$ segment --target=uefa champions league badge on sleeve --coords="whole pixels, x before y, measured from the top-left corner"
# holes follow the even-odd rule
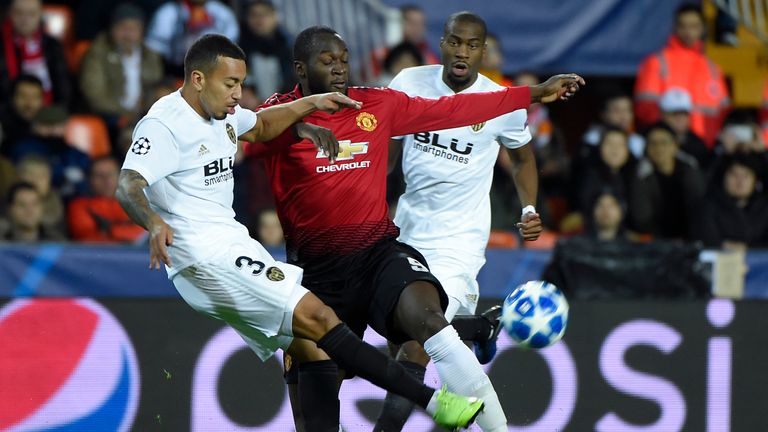
[[[137,155],[144,155],[148,153],[150,149],[150,142],[148,138],[144,137],[140,137],[132,144],[131,148],[131,152]]]

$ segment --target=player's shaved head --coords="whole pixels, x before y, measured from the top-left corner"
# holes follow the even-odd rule
[[[452,33],[454,28],[458,24],[473,24],[478,26],[481,30],[481,36],[483,41],[485,41],[487,34],[487,27],[485,21],[478,15],[474,13],[466,11],[462,11],[453,14],[449,16],[444,25],[444,37],[445,37]]]
[[[218,34],[210,34],[201,37],[193,43],[187,52],[184,59],[184,68],[185,76],[189,77],[191,73],[195,70],[208,74],[216,65],[220,56],[245,61],[247,57],[240,47],[226,37]]]
[[[293,57],[294,61],[302,62],[306,64],[324,46],[326,41],[330,39],[337,39],[343,43],[343,40],[334,29],[326,26],[312,26],[302,31],[296,38],[293,49]]]

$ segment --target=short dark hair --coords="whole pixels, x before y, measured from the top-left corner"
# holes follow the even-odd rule
[[[7,204],[10,206],[15,200],[17,195],[22,191],[26,190],[30,190],[34,192],[39,198],[39,192],[33,184],[24,181],[20,181],[13,184],[9,189],[7,195]]]
[[[450,27],[457,23],[462,23],[475,24],[481,27],[482,31],[482,39],[485,40],[487,36],[487,27],[485,21],[478,15],[474,13],[467,11],[462,11],[453,14],[449,16],[444,25],[444,37],[448,34]]]
[[[402,16],[410,12],[419,12],[423,13],[423,9],[419,6],[415,4],[405,4],[399,7],[399,9]]]
[[[43,90],[43,84],[41,80],[37,77],[32,75],[26,74],[21,74],[12,82],[11,91],[11,95],[15,95],[16,92],[19,86],[24,83],[33,85]]]
[[[614,89],[614,90],[607,92],[603,97],[600,104],[600,112],[603,113],[608,109],[610,103],[618,99],[628,99],[632,102],[632,97],[627,93]]]
[[[394,46],[387,54],[384,60],[383,65],[385,70],[389,71],[396,60],[404,55],[410,55],[414,57],[419,65],[424,65],[424,60],[421,51],[412,43],[405,41]]]
[[[314,54],[318,47],[321,36],[336,36],[339,34],[333,29],[326,26],[313,26],[307,28],[300,32],[296,38],[293,48],[293,60],[308,63],[311,56]]]
[[[196,40],[186,53],[184,60],[184,68],[185,76],[189,76],[195,69],[207,73],[216,65],[219,56],[231,58],[246,61],[246,56],[242,49],[236,44],[223,35],[217,34],[209,34],[203,36]]]
[[[703,22],[704,20],[704,15],[701,6],[694,3],[683,3],[676,9],[675,16],[676,21],[682,15],[688,13],[696,13]]]
[[[600,136],[598,143],[599,148],[603,143],[608,134],[617,133],[623,136],[628,147],[629,143],[629,134],[624,130],[620,128],[612,126],[606,126],[603,130]]]
[[[644,131],[644,135],[647,139],[651,132],[655,130],[661,130],[665,131],[670,134],[678,145],[680,144],[678,141],[676,132],[664,121],[658,121],[650,126]]]

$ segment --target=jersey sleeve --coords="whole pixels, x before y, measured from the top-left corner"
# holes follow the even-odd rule
[[[498,142],[505,147],[513,149],[518,148],[530,142],[532,138],[528,124],[527,114],[526,110],[517,110],[505,116],[504,128],[497,137]]]
[[[138,124],[133,133],[133,142],[127,154],[122,168],[136,171],[151,185],[165,177],[177,171],[179,167],[180,153],[176,142],[170,130],[157,119],[146,119]]]
[[[521,87],[509,87],[498,91],[481,93],[462,93],[451,96],[445,96],[438,99],[428,99],[420,97],[410,97],[404,93],[392,89],[388,89],[394,120],[391,135],[395,136],[406,135],[423,131],[456,128],[486,121],[520,109],[526,109],[530,104],[530,89],[526,86]]]
[[[238,105],[235,108],[235,116],[237,127],[237,135],[239,136],[249,131],[256,125],[257,119],[257,113],[249,109],[243,108]]]
[[[404,86],[404,79],[402,78],[403,72],[401,71],[395,76],[389,84],[388,88],[402,92],[408,92]],[[405,137],[404,135],[398,135],[396,136],[392,136],[391,139],[400,140],[402,141]]]

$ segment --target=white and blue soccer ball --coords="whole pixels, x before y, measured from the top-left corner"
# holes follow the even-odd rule
[[[567,327],[569,307],[566,299],[560,290],[553,284],[543,281],[529,281],[519,286],[506,297],[502,306],[501,322],[507,332],[519,345],[532,348],[542,348],[552,345],[562,338]]]

